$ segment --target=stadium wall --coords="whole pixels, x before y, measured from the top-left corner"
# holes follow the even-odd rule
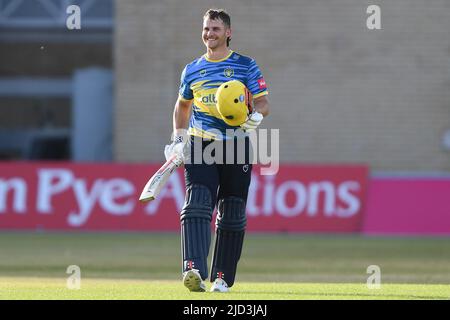
[[[443,0],[422,0],[376,1],[381,9],[381,30],[368,30],[366,26],[367,8],[374,1],[342,0],[329,2],[297,0],[269,1],[245,1],[232,0],[214,2],[217,7],[225,7],[231,14],[233,31],[232,49],[255,58],[262,70],[269,88],[272,113],[264,122],[263,127],[280,129],[280,153],[282,162],[329,163],[368,163],[373,171],[450,171],[450,152],[442,146],[442,137],[450,127],[450,41],[448,35],[450,28],[450,2]],[[160,162],[163,158],[163,147],[170,137],[172,109],[176,100],[180,73],[185,65],[205,52],[200,36],[203,13],[211,6],[211,1],[201,0],[183,2],[172,0],[162,2],[134,1],[116,1],[115,58],[116,80],[115,159],[126,162]]]

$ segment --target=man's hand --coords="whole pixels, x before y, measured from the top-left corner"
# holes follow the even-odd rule
[[[264,118],[262,114],[256,111],[249,115],[249,117],[246,122],[239,126],[245,131],[248,132],[254,130],[259,126],[263,119]]]
[[[179,157],[184,160],[184,155],[185,147],[187,140],[187,136],[185,135],[176,135],[170,145],[166,145],[165,148],[164,152],[166,160],[169,160],[174,154],[178,157]]]

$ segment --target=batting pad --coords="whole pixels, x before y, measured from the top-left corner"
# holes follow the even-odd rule
[[[203,280],[208,278],[207,258],[211,241],[211,233],[210,226],[213,208],[212,207],[211,193],[207,187],[202,185],[195,184],[188,187],[185,199],[185,203],[180,215],[181,225],[181,232],[182,252],[183,264],[182,268],[183,272],[190,269],[198,269]]]
[[[218,207],[218,212],[216,220],[216,234],[214,252],[211,273],[211,282],[218,278],[223,278],[230,288],[234,283],[237,265],[240,258],[243,244],[246,224],[245,203],[243,199],[236,197],[229,197],[219,200]]]

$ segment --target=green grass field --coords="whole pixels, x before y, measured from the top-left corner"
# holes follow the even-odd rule
[[[191,293],[181,284],[180,255],[180,238],[179,234],[68,233],[1,233],[0,238],[0,299],[220,299],[258,300],[279,299],[450,299],[450,238],[389,238],[353,236],[283,235],[247,234],[235,284],[229,294],[208,293]],[[66,286],[67,276],[66,271],[69,264],[81,267],[81,290],[69,290]],[[369,276],[366,272],[368,265],[378,265],[381,269],[381,289],[368,289],[366,283]]]

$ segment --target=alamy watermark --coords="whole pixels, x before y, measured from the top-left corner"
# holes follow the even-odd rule
[[[381,28],[381,10],[380,6],[376,5],[369,5],[366,10],[366,13],[371,15],[367,17],[366,24],[366,25],[369,30],[380,30]]]
[[[371,275],[367,278],[367,280],[366,284],[368,289],[380,289],[381,287],[381,270],[379,266],[377,265],[370,265],[369,267],[368,265],[366,272]]]
[[[261,164],[261,175],[274,175],[278,172],[280,159],[279,137],[279,129],[260,129],[247,132],[239,128],[237,129],[227,129],[225,135],[221,131],[212,129],[204,132],[207,137],[220,137],[217,139],[208,139],[194,136],[190,137],[186,130],[182,130],[182,134],[187,141],[183,154],[183,159],[185,164],[247,164]]]
[[[66,272],[66,273],[71,275],[67,278],[66,284],[66,287],[70,290],[79,290],[81,287],[81,270],[79,266],[75,265],[71,265],[67,267]]]
[[[81,8],[77,5],[71,5],[67,7],[66,12],[69,16],[67,17],[66,22],[67,29],[72,30],[80,30],[81,28]]]

